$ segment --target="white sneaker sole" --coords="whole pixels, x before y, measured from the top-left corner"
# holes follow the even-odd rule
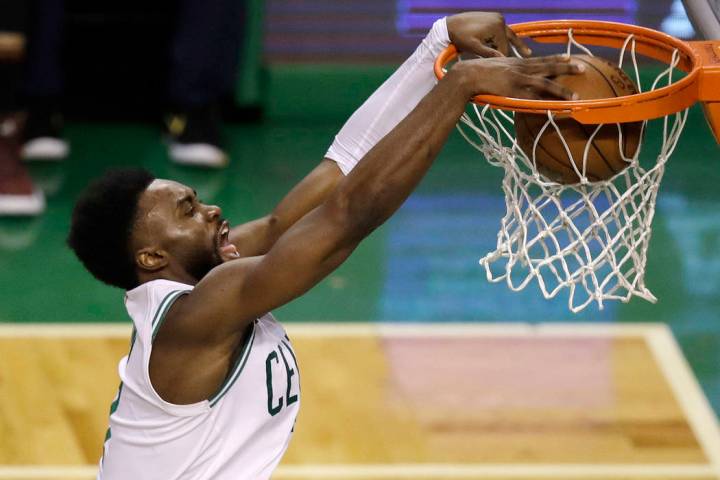
[[[35,190],[32,194],[28,195],[0,194],[0,216],[34,216],[42,214],[45,209],[45,198],[43,192],[39,190]]]
[[[228,157],[224,151],[213,145],[204,143],[192,144],[171,143],[169,146],[169,155],[172,161],[178,164],[184,165],[205,167],[212,168],[223,168],[227,166],[229,161]]]
[[[66,158],[69,153],[69,145],[67,141],[52,137],[39,137],[26,142],[23,146],[21,152],[22,158],[29,161],[60,161]]]

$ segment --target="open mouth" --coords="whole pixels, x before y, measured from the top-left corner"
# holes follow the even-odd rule
[[[223,221],[219,227],[216,239],[216,243],[219,255],[225,261],[237,258],[239,258],[239,254],[235,246],[229,240],[229,235],[230,229],[228,221]]]

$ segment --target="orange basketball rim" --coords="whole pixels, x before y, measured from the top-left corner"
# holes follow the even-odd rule
[[[672,84],[647,92],[613,98],[570,101],[529,100],[490,95],[479,95],[473,98],[474,103],[489,105],[494,108],[530,113],[545,114],[549,111],[557,114],[568,115],[581,123],[590,124],[631,122],[658,118],[684,110],[699,101],[703,103],[706,116],[716,140],[720,144],[720,41],[683,41],[672,36],[649,28],[614,22],[574,20],[553,20],[522,23],[510,26],[518,36],[529,38],[541,43],[567,43],[570,29],[574,39],[582,44],[616,48],[621,49],[631,35],[635,43],[635,52],[668,64],[673,63],[673,55],[677,51],[677,68],[687,73],[685,77]],[[456,48],[451,44],[436,58],[435,73],[438,78],[443,78],[446,65],[458,56]]]

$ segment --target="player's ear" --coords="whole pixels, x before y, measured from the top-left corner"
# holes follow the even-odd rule
[[[150,247],[146,247],[137,251],[135,254],[135,262],[140,269],[147,271],[156,271],[168,265],[168,255],[166,251]]]

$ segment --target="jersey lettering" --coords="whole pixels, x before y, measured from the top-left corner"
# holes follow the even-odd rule
[[[286,404],[288,406],[298,401],[298,395],[291,395],[292,382],[292,378],[295,374],[295,370],[290,367],[286,358],[285,354],[283,353],[283,349],[281,345],[278,346],[281,356],[284,363],[287,377]]]
[[[296,376],[296,366],[294,355],[291,356],[295,369],[291,365],[284,351],[283,346],[279,343],[277,350],[273,350],[267,357],[265,362],[266,370],[267,402],[268,412],[271,416],[275,416],[281,411],[284,406],[289,406],[298,401],[298,394],[291,394],[293,383],[292,379]],[[281,358],[284,366],[287,385],[284,396],[281,393],[277,399],[273,391],[273,363],[278,364],[280,363]]]
[[[278,356],[276,351],[272,351],[266,359],[266,375],[267,395],[268,403],[267,401],[268,411],[272,417],[279,413],[283,406],[283,398],[280,396],[277,406],[273,406],[273,399],[272,376],[272,360],[274,359],[276,363],[279,363]]]

